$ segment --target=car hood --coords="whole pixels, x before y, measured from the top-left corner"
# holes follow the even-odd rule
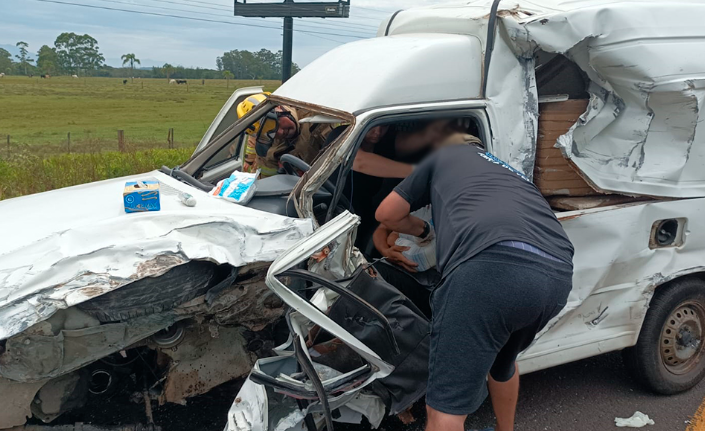
[[[173,267],[195,259],[231,264],[236,267],[255,262],[271,262],[282,252],[313,231],[313,221],[289,218],[263,212],[211,197],[160,172],[154,172],[98,182],[12,199],[0,202],[0,239],[0,340],[7,338],[48,317],[58,310],[69,307],[121,287],[137,279],[160,275]],[[129,214],[124,212],[122,194],[125,181],[155,179],[160,182],[161,211]],[[180,191],[188,192],[198,200],[196,207],[187,207],[180,202],[178,195]]]

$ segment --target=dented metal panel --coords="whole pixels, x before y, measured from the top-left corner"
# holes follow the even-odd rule
[[[172,267],[197,258],[239,267],[250,263],[271,261],[313,230],[312,221],[288,218],[255,210],[211,197],[157,171],[147,174],[98,182],[4,201],[0,202],[3,221],[0,225],[0,304],[0,339],[5,339],[52,315],[57,310],[69,307],[118,288],[140,278],[160,275]],[[126,215],[121,199],[124,182],[153,176],[162,183],[161,211]],[[186,191],[196,197],[198,203],[192,209],[181,204],[176,193],[166,189]]]
[[[566,306],[538,337],[532,346],[519,357],[520,369],[524,373],[546,368],[635,345],[654,290],[666,282],[688,274],[705,271],[703,256],[705,241],[701,233],[705,231],[705,198],[674,201],[653,201],[561,213],[559,218],[575,247],[573,288]],[[650,244],[654,221],[679,218],[683,223],[684,239],[681,245],[654,249]]]
[[[563,54],[578,65],[588,76],[591,103],[580,121],[555,144],[598,190],[625,194],[676,197],[705,197],[705,138],[701,113],[705,105],[705,30],[701,18],[705,13],[705,4],[698,1],[622,1],[590,0],[586,1],[542,0],[506,2],[500,4],[497,38],[490,68],[484,76],[488,83],[489,104],[499,109],[492,126],[496,154],[526,173],[534,151],[537,107],[533,70],[533,56],[538,51]],[[396,14],[387,34],[449,33],[475,35],[485,43],[491,0],[477,0],[455,5],[442,5],[413,9]],[[524,118],[515,110],[518,106],[525,110]],[[382,36],[386,27],[377,33]]]

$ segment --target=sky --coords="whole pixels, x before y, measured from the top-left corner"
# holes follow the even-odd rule
[[[62,31],[91,35],[96,39],[108,65],[120,67],[122,54],[134,53],[144,67],[159,66],[167,63],[189,67],[216,68],[216,58],[225,52],[236,49],[254,51],[264,48],[276,51],[282,48],[282,19],[270,19],[233,17],[233,0],[50,0],[56,3],[36,0],[0,0],[0,46],[15,54],[17,41],[27,41],[31,53],[36,53],[42,45],[52,46],[55,39]],[[294,20],[293,61],[302,67],[336,46],[375,35],[380,22],[396,10],[438,3],[431,0],[351,0],[351,17],[347,19],[322,19],[310,18]],[[143,12],[172,15],[242,24],[236,25],[219,22],[207,22],[160,16],[138,14],[100,8],[124,9]],[[58,2],[93,6],[98,8],[62,4]],[[252,2],[274,2],[271,0],[248,0]]]

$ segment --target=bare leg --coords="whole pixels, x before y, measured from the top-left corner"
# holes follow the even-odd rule
[[[488,386],[491,400],[497,421],[496,431],[513,431],[514,427],[515,415],[519,389],[519,373],[515,363],[515,372],[511,379],[505,382],[500,382],[496,381],[490,376],[488,376]]]
[[[427,413],[427,418],[426,431],[464,431],[464,423],[467,415],[452,415],[443,413],[428,406],[426,407]]]

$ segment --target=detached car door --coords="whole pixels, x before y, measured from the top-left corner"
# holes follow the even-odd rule
[[[425,393],[429,337],[429,321],[413,303],[381,278],[352,245],[359,218],[346,211],[282,254],[269,268],[266,285],[290,307],[285,316],[290,332],[289,340],[275,349],[276,356],[258,360],[228,413],[227,431],[315,429],[325,424],[328,430],[334,430],[333,422],[360,423],[364,415],[375,428],[379,425],[386,411],[393,415],[406,409]]]

